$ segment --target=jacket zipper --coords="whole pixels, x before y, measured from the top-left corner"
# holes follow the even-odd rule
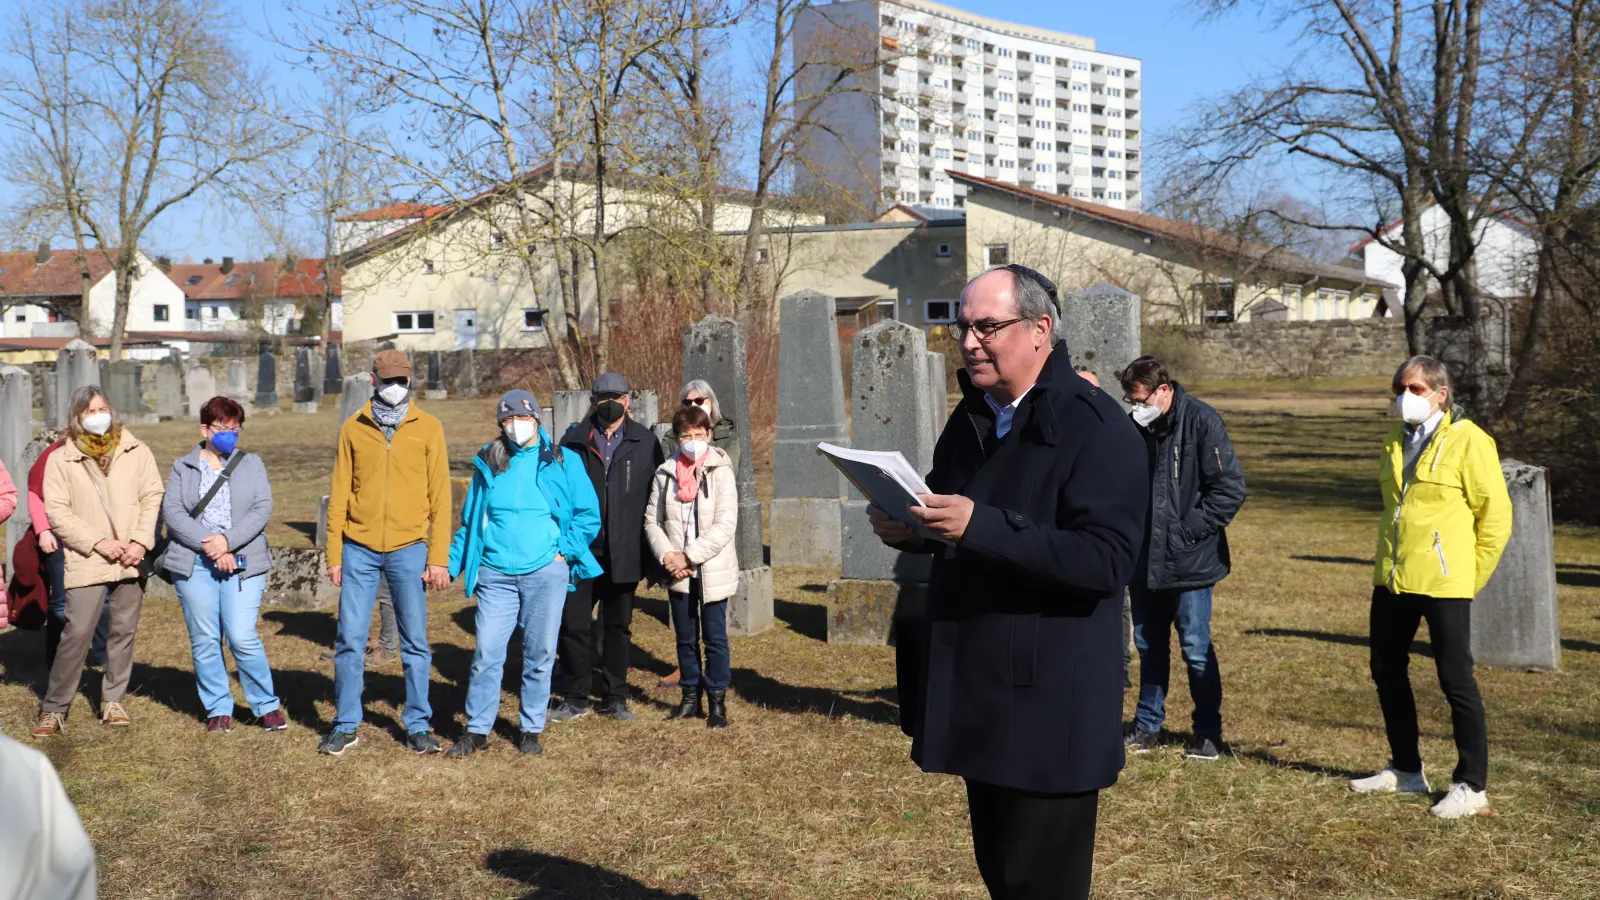
[[[1391,593],[1395,593],[1397,578],[1399,547],[1399,525],[1404,502],[1410,486],[1406,480],[1403,466],[1400,475],[1402,485],[1392,522],[1393,530],[1391,564],[1388,589]],[[1447,436],[1442,430],[1445,426],[1442,422],[1434,437],[1438,442],[1429,470],[1431,472],[1435,471]],[[1438,551],[1441,567],[1444,568],[1444,560],[1438,532],[1435,532],[1435,547]],[[1448,570],[1443,573],[1448,576]]]
[[[1434,549],[1438,557],[1441,569],[1442,575],[1448,577],[1449,573],[1442,547],[1440,532],[1436,530],[1434,533]]]

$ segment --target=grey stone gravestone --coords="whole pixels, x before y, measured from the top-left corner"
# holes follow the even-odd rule
[[[102,361],[101,383],[105,387],[109,401],[126,424],[148,424],[159,420],[158,416],[151,411],[143,399],[141,364],[134,360]]]
[[[920,329],[890,319],[856,333],[852,385],[852,446],[865,450],[899,451],[920,474],[931,469],[933,441],[929,425],[931,419],[928,358],[924,333]],[[925,597],[925,585],[931,560],[925,555],[902,554],[885,546],[875,537],[865,514],[867,500],[851,486],[843,511],[842,580],[831,583],[828,592],[828,639],[830,643],[881,644],[890,639],[897,615],[902,618]]]
[[[441,400],[447,398],[447,392],[444,386],[443,362],[439,351],[429,351],[426,356],[427,371],[426,376],[426,391],[425,398],[429,400]]]
[[[247,379],[248,375],[246,362],[241,359],[230,359],[228,363],[225,396],[239,404],[247,416],[253,412],[252,394],[248,386]]]
[[[631,405],[631,418],[647,427],[652,427],[660,421],[659,414],[659,401],[657,393],[653,390],[634,390]]]
[[[1096,374],[1102,386],[1116,397],[1121,396],[1117,378],[1118,372],[1141,354],[1141,301],[1139,296],[1112,285],[1102,284],[1060,295],[1065,336],[1072,365],[1086,366]]]
[[[723,416],[733,421],[739,440],[740,458],[736,475],[739,498],[736,551],[741,569],[739,591],[729,602],[728,621],[730,634],[748,635],[763,632],[773,625],[772,573],[765,560],[761,506],[755,490],[753,450],[751,444],[746,344],[743,329],[737,322],[723,316],[710,316],[688,325],[683,335],[682,382],[702,379],[708,382],[716,393]]]
[[[61,401],[58,385],[58,376],[54,369],[40,369],[41,386],[41,400],[42,420],[45,427],[53,429],[60,425],[60,417],[65,414],[60,410]]]
[[[100,374],[94,346],[81,339],[74,339],[64,346],[58,352],[56,367],[57,379],[57,421],[53,424],[59,427],[65,425],[73,394],[84,385],[100,385]]]
[[[263,349],[258,356],[255,405],[260,408],[275,409],[279,403],[276,389],[277,367],[275,354]]]
[[[1553,671],[1560,667],[1561,656],[1552,516],[1546,469],[1509,459],[1501,463],[1514,510],[1513,534],[1491,579],[1471,604],[1472,651],[1478,664],[1526,670]]]
[[[208,368],[196,361],[192,361],[185,375],[185,382],[187,402],[187,415],[191,418],[198,418],[200,411],[204,404],[217,394],[214,375]]]
[[[10,552],[27,527],[26,497],[28,472],[28,465],[25,461],[25,450],[32,437],[33,384],[31,374],[23,368],[8,365],[0,367],[0,459],[14,484],[21,486],[17,508],[20,517],[13,520],[7,532],[0,561],[5,562],[9,573]]]
[[[342,423],[360,411],[372,399],[373,385],[371,373],[364,372],[344,377],[340,400],[340,422]]]
[[[478,384],[476,368],[476,354],[474,350],[468,349],[456,351],[456,376],[455,391],[458,397],[473,398],[478,396]]]
[[[169,360],[158,363],[156,369],[156,403],[157,413],[160,418],[169,420],[183,418],[185,414],[185,408],[182,370],[177,363]]]
[[[780,302],[780,345],[777,424],[773,455],[774,496],[769,509],[770,540],[773,566],[784,567],[834,568],[840,565],[842,500],[846,484],[840,471],[815,450],[819,441],[848,446],[843,384],[834,298],[815,291],[803,291],[785,296]]]
[[[324,395],[325,379],[325,361],[322,355],[313,349],[310,356],[311,364],[311,384],[314,402],[320,403]]]
[[[342,346],[336,343],[332,343],[327,346],[323,382],[323,395],[338,395],[343,391]]]
[[[316,379],[310,348],[302,347],[296,353],[294,380],[293,413],[314,414],[318,408],[314,384]]]
[[[555,432],[550,430],[553,425],[553,407],[541,407],[540,415],[540,419],[546,430],[550,435],[552,442],[559,444],[564,432]]]
[[[931,437],[935,445],[948,417],[948,398],[945,357],[943,353],[928,351],[926,357]]]
[[[578,391],[556,391],[554,395],[552,420],[554,427],[552,434],[553,438],[558,441],[571,425],[584,418],[590,408],[590,393],[586,390]]]

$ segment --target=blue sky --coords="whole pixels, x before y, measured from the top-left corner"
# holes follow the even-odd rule
[[[1200,22],[1189,5],[1163,0],[1115,0],[1111,2],[1067,4],[1037,0],[943,0],[948,5],[1031,26],[1070,32],[1093,38],[1100,50],[1141,58],[1146,137],[1151,138],[1179,122],[1195,101],[1241,87],[1253,73],[1272,70],[1286,42],[1263,19],[1244,9],[1214,22]],[[148,251],[172,255],[175,259],[232,256],[241,259],[257,259],[274,249],[242,215],[211,203],[193,202],[159,221],[145,241]],[[238,35],[245,50],[262,63],[283,53],[263,35],[271,23],[283,26],[281,5],[245,0],[237,7],[244,24]],[[292,87],[301,76],[284,65],[271,66],[279,87]],[[738,65],[749,65],[748,55],[735,51],[732,55]]]

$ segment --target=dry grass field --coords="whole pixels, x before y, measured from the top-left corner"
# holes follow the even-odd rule
[[[634,683],[639,721],[622,724],[591,717],[550,729],[545,757],[524,761],[507,741],[517,726],[510,692],[489,752],[462,763],[413,756],[400,746],[398,665],[370,673],[361,744],[340,760],[318,757],[313,746],[331,719],[332,665],[317,658],[334,636],[331,614],[267,610],[261,629],[292,727],[271,735],[243,725],[227,736],[204,733],[181,613],[173,603],[147,603],[137,644],[131,730],[105,731],[80,699],[65,734],[44,743],[100,852],[102,896],[117,898],[292,898],[332,896],[430,898],[915,898],[984,896],[971,855],[961,783],[917,772],[897,726],[891,649],[830,647],[823,641],[822,572],[787,571],[777,575],[779,628],[733,644],[732,727],[722,732],[662,721],[674,694],[654,684],[674,663],[662,596],[649,593],[635,616]],[[1213,764],[1185,763],[1175,748],[1130,760],[1118,786],[1103,794],[1095,895],[1104,898],[1579,898],[1600,896],[1600,533],[1562,528],[1557,536],[1565,671],[1548,676],[1479,669],[1490,720],[1492,816],[1451,823],[1429,819],[1424,797],[1353,797],[1344,780],[1382,764],[1386,751],[1364,643],[1374,508],[1375,447],[1385,426],[1383,384],[1371,381],[1309,385],[1219,383],[1193,387],[1227,414],[1249,480],[1250,500],[1231,532],[1236,572],[1218,588],[1214,628],[1225,682],[1224,717],[1233,755]],[[280,495],[275,538],[304,542],[330,467],[333,414],[252,418],[245,440],[267,459]],[[447,739],[457,735],[473,643],[471,605],[454,590],[432,604],[435,727]],[[0,633],[0,730],[25,741],[43,665],[38,634]],[[1424,644],[1413,655],[1426,757],[1441,788],[1454,761],[1447,716]],[[430,404],[444,419],[460,462],[489,434],[487,401]],[[195,432],[171,424],[141,429],[168,462]],[[1167,724],[1182,736],[1190,711],[1179,668]]]

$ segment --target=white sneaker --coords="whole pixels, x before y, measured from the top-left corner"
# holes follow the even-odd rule
[[[1428,810],[1429,814],[1440,818],[1455,819],[1474,815],[1487,807],[1486,792],[1473,790],[1467,783],[1456,782],[1452,784],[1450,790],[1441,801]]]
[[[1392,767],[1385,767],[1382,771],[1370,777],[1350,780],[1351,791],[1362,793],[1393,792],[1410,793],[1429,793],[1429,788],[1424,772],[1409,773],[1400,771]]]

